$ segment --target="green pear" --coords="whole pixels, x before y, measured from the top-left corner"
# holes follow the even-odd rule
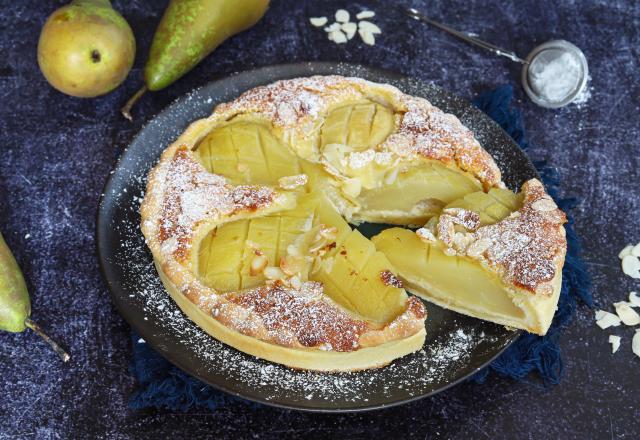
[[[38,47],[38,62],[41,70],[47,80],[53,87],[66,94],[78,97],[93,97],[108,93],[122,83],[131,69],[135,56],[135,40],[131,29],[125,19],[112,8],[109,0],[74,0],[69,5],[58,8],[47,20],[41,32]]]
[[[31,311],[31,304],[29,294],[24,277],[14,257],[0,232],[0,330],[12,332],[22,332],[27,328],[31,328],[48,343],[49,343],[65,362],[69,360],[70,356],[56,343],[47,336],[37,324],[30,319]]]
[[[144,71],[145,86],[129,100],[122,110],[123,115],[131,120],[130,109],[146,90],[156,91],[171,85],[194,67],[228,38],[253,26],[264,16],[269,5],[269,0],[171,0],[156,30],[147,62]]]

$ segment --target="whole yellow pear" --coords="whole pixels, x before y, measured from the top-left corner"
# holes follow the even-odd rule
[[[47,20],[41,32],[38,47],[38,62],[41,70],[48,82],[58,90],[69,95],[79,97],[93,97],[105,94],[111,91],[124,81],[133,64],[135,56],[135,40],[130,27],[124,18],[112,8],[109,0],[74,0],[70,4],[55,11]]]

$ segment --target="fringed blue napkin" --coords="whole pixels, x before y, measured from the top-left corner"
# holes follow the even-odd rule
[[[472,379],[480,383],[484,382],[491,370],[503,375],[519,380],[524,379],[534,369],[545,383],[559,383],[563,368],[558,342],[563,327],[573,318],[578,299],[591,306],[590,279],[580,255],[580,242],[572,226],[571,217],[566,227],[568,248],[563,274],[563,283],[557,312],[548,334],[543,337],[527,334],[522,336],[488,367],[476,374]],[[138,342],[138,337],[133,335],[133,359],[130,370],[138,383],[138,388],[133,394],[129,403],[130,408],[139,409],[153,407],[184,411],[192,407],[203,407],[213,410],[233,402],[238,403],[254,404],[218,391],[185,373],[167,361],[146,344]],[[493,119],[526,151],[528,147],[520,112],[510,107],[514,89],[510,86],[503,86],[479,96],[473,103]],[[548,191],[565,213],[575,205],[576,199],[561,199],[558,194],[559,178],[557,171],[542,162],[536,162],[536,166]]]

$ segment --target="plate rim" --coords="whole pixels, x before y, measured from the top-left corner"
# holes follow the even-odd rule
[[[392,70],[355,63],[320,61],[309,61],[266,65],[232,73],[209,81],[177,97],[160,110],[147,118],[113,164],[105,181],[98,203],[96,214],[95,241],[100,273],[108,288],[112,301],[118,312],[130,327],[142,336],[145,331],[141,330],[142,326],[130,313],[119,300],[116,290],[107,274],[107,259],[102,242],[107,220],[105,201],[117,175],[115,171],[133,154],[128,147],[134,144],[154,120],[170,111],[172,107],[212,84],[229,80],[240,75],[253,74],[259,75],[273,69],[298,69],[303,67],[309,70],[309,75],[327,73],[315,73],[315,69],[320,71],[334,69],[361,70],[398,81],[413,80],[427,85],[426,81]],[[490,358],[480,366],[439,388],[426,393],[383,403],[341,408],[298,406],[236,392],[225,384],[211,382],[200,374],[191,372],[189,366],[185,364],[181,358],[170,351],[158,351],[150,344],[154,351],[187,374],[220,391],[253,402],[277,408],[312,413],[334,414],[339,413],[356,413],[374,411],[411,403],[445,391],[465,381],[482,369],[486,368],[519,338],[523,334],[523,330],[515,330],[510,336],[510,340]],[[529,166],[539,178],[536,168],[528,156],[506,132],[496,122],[466,99],[433,83],[429,83],[430,87],[439,89],[456,98],[469,104],[469,109],[482,115],[485,121],[501,131],[506,139],[521,151]]]

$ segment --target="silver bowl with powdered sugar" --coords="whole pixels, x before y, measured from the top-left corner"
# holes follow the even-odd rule
[[[576,46],[566,40],[552,40],[535,48],[528,56],[522,70],[522,83],[525,90],[531,100],[542,107],[551,108],[559,108],[577,100],[585,92],[588,79],[588,64],[583,52]]]

